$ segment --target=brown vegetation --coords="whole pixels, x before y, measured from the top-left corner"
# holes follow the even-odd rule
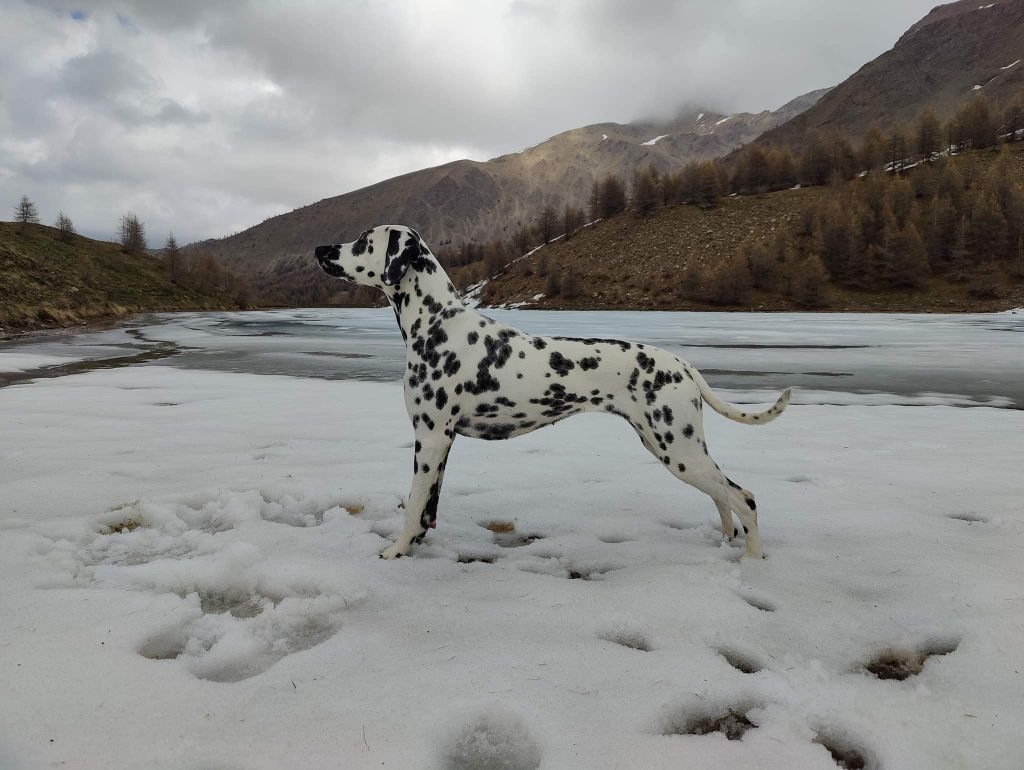
[[[830,185],[724,199],[718,207],[703,210],[696,206],[640,207],[579,232],[573,243],[553,243],[490,283],[487,298],[496,303],[527,301],[543,290],[539,307],[678,309],[690,308],[984,310],[1020,305],[1024,296],[1024,153],[1009,141],[997,150],[967,151],[979,137],[967,137],[951,157],[914,158],[896,165],[903,173],[877,169],[859,177],[850,158],[872,154],[877,133],[859,151],[839,145],[826,154],[811,146],[800,163],[801,173],[829,174]],[[734,174],[733,185],[762,189],[779,185],[758,147]],[[915,132],[915,145],[927,148],[935,125],[925,114]],[[530,280],[542,263],[547,281]],[[651,173],[650,180],[664,186],[670,177]],[[567,276],[575,287],[571,297],[564,291]],[[967,118],[980,102],[972,102],[960,117]]]

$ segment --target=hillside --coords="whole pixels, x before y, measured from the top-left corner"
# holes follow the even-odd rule
[[[851,137],[860,136],[873,122],[885,129],[914,120],[925,107],[932,107],[942,120],[951,116],[966,97],[980,93],[992,102],[1008,106],[1024,96],[1024,0],[995,0],[983,3],[972,0],[938,6],[905,33],[893,48],[865,65],[804,112],[756,139],[757,144],[800,147],[808,133],[815,130],[836,130]]]
[[[231,237],[194,244],[193,249],[211,254],[225,266],[250,272],[257,287],[265,292],[295,297],[312,281],[323,280],[307,257],[314,244],[354,239],[363,229],[385,222],[401,222],[417,228],[433,243],[507,238],[518,225],[531,223],[545,204],[585,206],[594,180],[612,172],[628,179],[636,168],[650,165],[662,171],[681,168],[688,161],[720,157],[814,104],[826,90],[801,96],[774,112],[726,115],[703,109],[688,109],[667,122],[602,123],[566,131],[529,148],[484,162],[463,160],[406,174],[277,216]]]
[[[578,230],[569,240],[559,239],[510,264],[505,271],[471,293],[485,306],[510,306],[543,309],[715,310],[783,310],[984,312],[1024,306],[1024,258],[1011,242],[1024,225],[1024,148],[1014,145],[1002,154],[989,150],[915,169],[905,178],[881,173],[839,186],[798,188],[757,195],[728,197],[710,210],[687,204],[660,208],[643,217],[630,211]],[[810,304],[797,288],[816,268],[821,289]],[[979,204],[994,200],[991,190],[1000,190],[1013,221]],[[874,193],[878,220],[861,222],[854,217],[871,218],[873,205],[864,205]],[[732,282],[747,287],[730,300]],[[845,246],[836,236],[848,222]],[[877,244],[863,240],[872,230],[879,236]],[[771,279],[751,281],[755,269]],[[962,188],[964,177],[974,177],[974,187]],[[950,177],[962,185],[945,190]],[[814,267],[806,260],[814,254]]]
[[[192,309],[237,309],[237,303],[221,292],[201,292],[173,284],[164,265],[149,255],[134,256],[123,253],[118,245],[76,235],[71,243],[61,242],[56,229],[41,225],[24,225],[21,233],[16,223],[0,222],[0,333],[33,327],[66,325],[88,320],[116,317],[132,312]]]

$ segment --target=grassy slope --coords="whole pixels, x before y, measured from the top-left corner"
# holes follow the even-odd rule
[[[0,222],[0,330],[71,324],[87,320],[122,316],[130,312],[190,309],[229,309],[237,307],[229,297],[219,294],[205,294],[172,284],[164,265],[148,255],[136,256],[123,254],[116,244],[75,236],[72,243],[61,243],[54,228],[41,225],[27,225],[21,233],[14,223]]]
[[[693,264],[702,274],[736,253],[740,245],[752,235],[771,240],[776,229],[799,221],[802,211],[826,194],[825,188],[805,188],[758,195],[727,198],[715,209],[703,210],[691,204],[660,209],[645,217],[627,213],[597,223],[578,232],[568,241],[558,240],[513,264],[505,273],[489,282],[486,305],[524,302],[537,309],[756,310],[802,310],[792,300],[776,292],[755,291],[751,302],[741,307],[723,307],[687,298],[681,284],[684,269]],[[829,285],[827,311],[914,312],[984,312],[1024,306],[1024,283],[1006,276],[999,299],[979,299],[969,295],[965,284],[931,276],[915,289],[861,291]],[[576,299],[546,298],[533,302],[532,297],[545,291],[546,279],[536,272],[543,257],[557,275],[571,264],[579,280],[580,292]]]

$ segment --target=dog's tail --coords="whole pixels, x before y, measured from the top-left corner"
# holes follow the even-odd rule
[[[701,375],[694,367],[690,370],[702,396],[703,400],[722,416],[737,422],[747,424],[765,424],[777,418],[787,407],[791,398],[792,388],[787,388],[782,392],[774,405],[768,410],[757,413],[745,411],[739,407],[724,402],[717,396]]]

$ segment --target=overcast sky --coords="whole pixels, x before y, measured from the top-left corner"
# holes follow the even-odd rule
[[[117,0],[75,3],[0,0],[0,204],[10,213],[22,193],[34,198],[46,224],[63,208],[83,234],[111,238],[118,216],[131,209],[145,222],[152,245],[160,245],[172,228],[180,242],[231,234],[275,214],[405,172],[463,157],[482,160],[528,146],[562,130],[602,121],[626,122],[693,103],[726,112],[776,108],[796,95],[839,82],[886,49],[938,0],[449,0],[445,1],[313,0]]]

